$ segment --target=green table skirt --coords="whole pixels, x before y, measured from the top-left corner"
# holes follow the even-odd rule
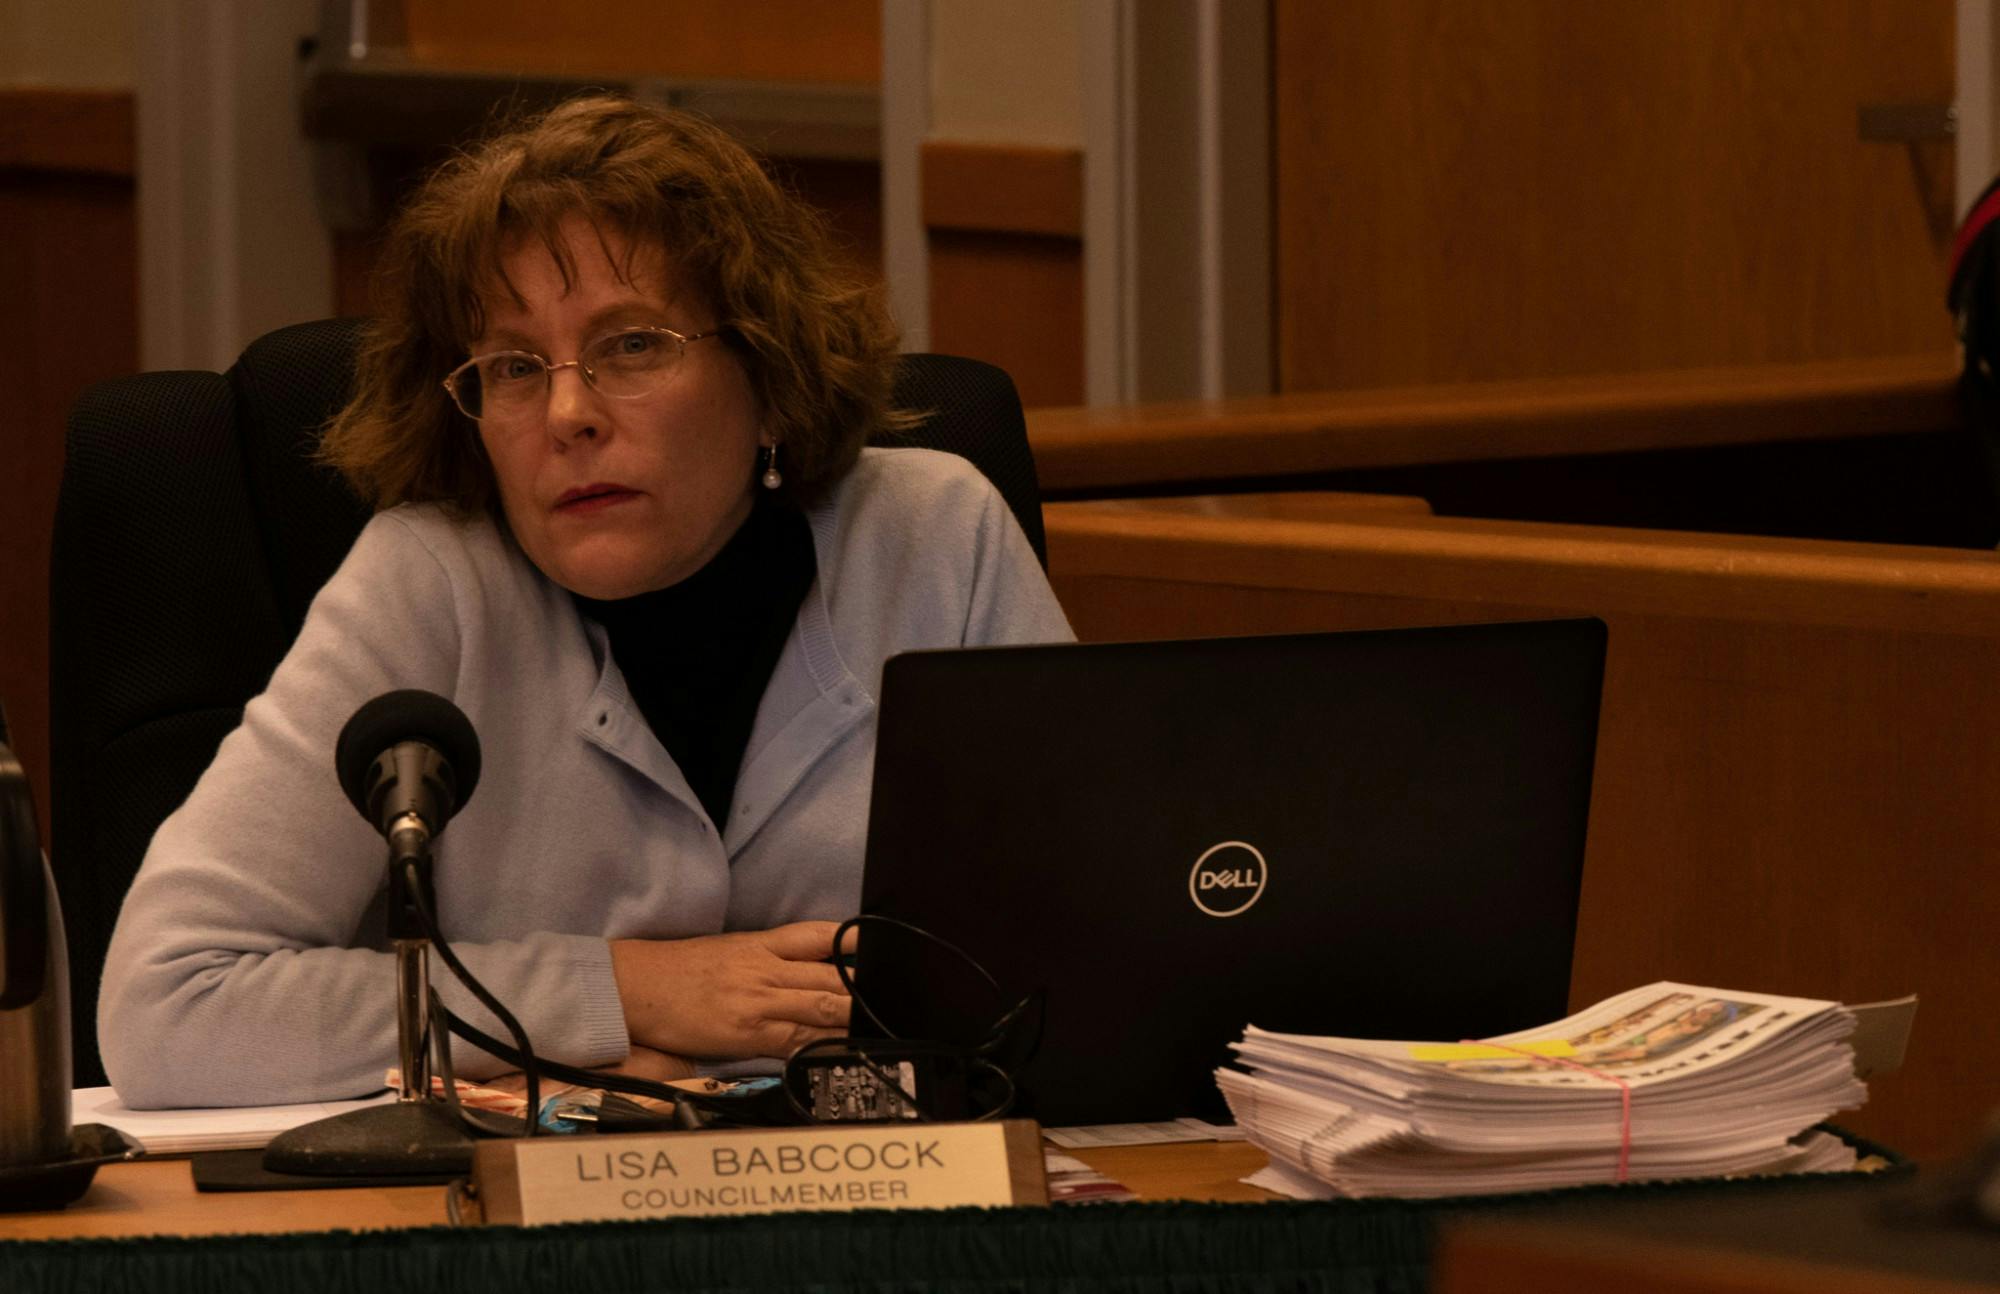
[[[1871,1189],[1910,1171],[1899,1157],[1850,1137],[1860,1149],[1891,1162],[1889,1171],[1721,1182],[1685,1182],[1583,1188],[1538,1194],[1434,1201],[1381,1200],[1244,1204],[1129,1204],[901,1212],[823,1213],[515,1228],[472,1228],[178,1239],[0,1242],[0,1290],[12,1294],[196,1294],[240,1290],[269,1294],[330,1294],[349,1291],[476,1294],[563,1290],[605,1294],[646,1291],[821,1290],[1294,1291],[1333,1291],[1342,1294],[1413,1294],[1424,1289],[1438,1227],[1453,1218],[1531,1215],[1555,1202],[1703,1193]]]

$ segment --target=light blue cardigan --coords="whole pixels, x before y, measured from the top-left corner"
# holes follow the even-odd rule
[[[722,838],[630,699],[603,636],[491,521],[456,522],[434,506],[405,506],[375,516],[312,606],[300,637],[185,803],[160,827],[122,910],[105,968],[98,1024],[105,1066],[123,1101],[136,1108],[301,1102],[378,1090],[395,1053],[393,956],[383,948],[384,846],[335,785],[332,755],[337,732],[361,702],[392,688],[423,687],[454,699],[480,734],[485,766],[476,792],[436,845],[440,924],[465,962],[523,1022],[540,1054],[585,1067],[620,1061],[629,1049],[606,940],[680,937],[850,915],[858,903],[882,663],[906,649],[1071,640],[1071,632],[1017,523],[991,484],[960,458],[921,449],[870,450],[810,518],[819,569],[757,712]],[[492,1034],[501,1027],[440,969],[434,980],[451,1008]],[[496,1072],[491,1059],[461,1046],[453,1060],[468,1077]]]

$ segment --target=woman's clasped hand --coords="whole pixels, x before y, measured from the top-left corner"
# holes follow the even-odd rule
[[[688,1058],[784,1057],[805,1043],[846,1033],[852,1002],[829,955],[837,922],[801,921],[762,931],[729,933],[673,940],[611,940],[612,966],[633,1044]],[[842,953],[853,952],[855,931],[847,931]]]

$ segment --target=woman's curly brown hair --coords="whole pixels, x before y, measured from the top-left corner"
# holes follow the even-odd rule
[[[700,293],[744,363],[762,412],[764,432],[782,446],[783,496],[802,507],[848,470],[871,435],[909,422],[890,408],[898,336],[879,288],[838,263],[817,213],[775,185],[753,156],[722,130],[696,116],[611,96],[577,98],[519,123],[441,165],[401,209],[387,237],[375,282],[379,312],[364,324],[353,397],[328,428],[319,453],[375,507],[435,500],[469,513],[493,508],[498,492],[475,427],[454,405],[441,383],[484,331],[483,300],[511,288],[500,268],[507,251],[529,237],[547,247],[569,283],[576,272],[558,228],[572,214],[626,235],[628,248],[654,244],[665,250],[683,288]]]

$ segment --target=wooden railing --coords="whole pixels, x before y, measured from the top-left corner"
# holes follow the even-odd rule
[[[1099,408],[1044,408],[1028,412],[1029,432],[1044,490],[1053,496],[1118,493],[1179,483],[1322,473],[1340,470],[1932,432],[1960,427],[1956,356],[1941,354],[1751,368],[1329,393]]]

